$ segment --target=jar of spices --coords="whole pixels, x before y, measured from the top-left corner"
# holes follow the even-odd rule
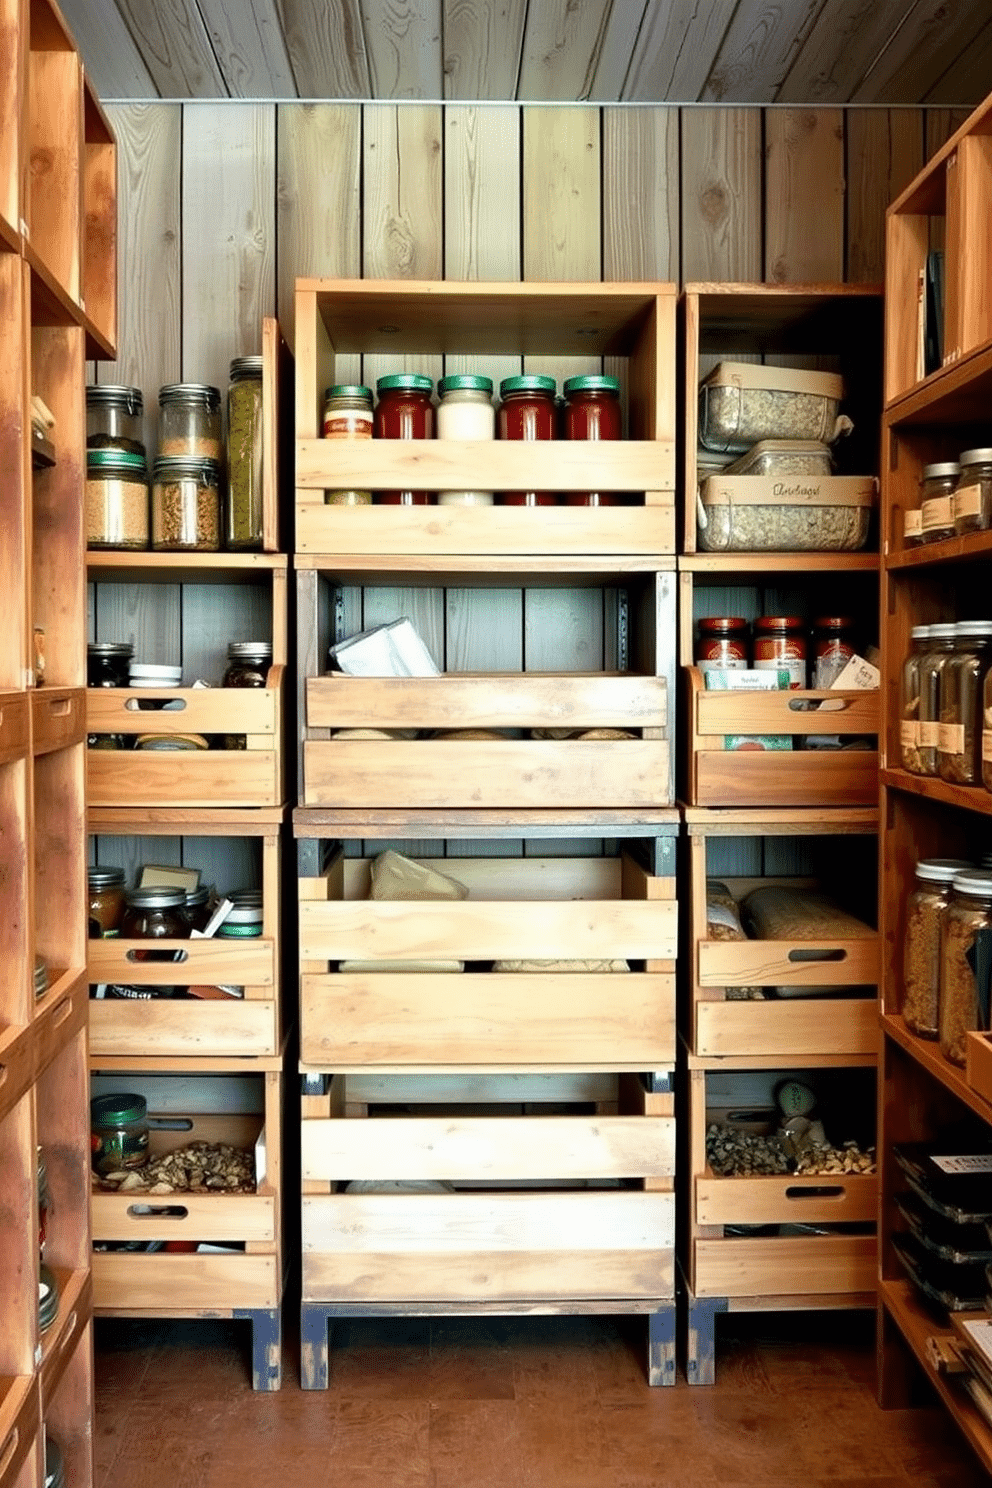
[[[980,932],[992,928],[992,875],[978,870],[963,870],[952,880],[952,899],[946,911],[942,938],[939,1013],[939,1036],[941,1051],[950,1062],[964,1066],[966,1059],[967,1033],[982,1027],[978,983],[968,957]]]
[[[916,885],[907,900],[906,927],[904,944],[902,1016],[908,1028],[920,1037],[937,1039],[939,1031],[939,1001],[941,958],[941,939],[945,913],[950,902],[953,878],[970,867],[966,861],[953,859],[920,860],[915,871]]]
[[[447,440],[473,442],[487,442],[495,439],[495,412],[492,401],[493,385],[491,378],[470,374],[444,376],[438,383],[439,400],[436,417],[437,438]],[[469,490],[450,490],[437,493],[438,505],[480,506],[493,504],[493,491]]]
[[[220,547],[220,514],[219,465],[212,459],[161,457],[154,461],[154,480],[152,498],[152,548],[161,551],[217,551]]]
[[[500,440],[554,440],[556,433],[556,383],[553,377],[540,375],[506,377],[500,384],[500,403],[497,416],[497,432]],[[555,492],[502,492],[496,499],[501,505],[550,506],[557,504]]]
[[[434,410],[431,398],[433,384],[429,377],[419,374],[394,374],[377,379],[377,402],[374,415],[374,434],[377,438],[400,439],[432,439],[434,435]],[[425,491],[381,491],[374,498],[377,504],[429,504],[429,493]]]
[[[88,548],[98,550],[109,549],[142,550],[149,546],[149,506],[147,466],[143,455],[111,449],[95,449],[87,452],[86,469],[86,539]]]
[[[147,1117],[147,1103],[143,1095],[132,1093],[119,1093],[97,1096],[90,1101],[92,1168],[99,1175],[144,1167],[149,1159],[149,1129]]]
[[[143,421],[143,397],[139,388],[107,384],[86,386],[87,439],[87,449],[103,449],[145,456]]]
[[[121,927],[121,936],[126,939],[189,939],[190,926],[184,914],[185,893],[182,889],[163,886],[136,888],[125,894],[125,911]]]
[[[694,660],[704,674],[709,669],[747,669],[749,652],[749,623],[741,617],[706,617],[698,621],[698,637],[694,649]]]
[[[268,672],[272,663],[272,647],[270,643],[257,641],[230,642],[227,649],[228,662],[222,683],[223,687],[250,688],[264,688],[267,684]]]
[[[222,456],[221,397],[219,389],[209,385],[194,383],[181,383],[162,386],[159,393],[160,418],[159,425],[159,456],[209,459],[219,466]]]
[[[971,785],[980,783],[981,765],[981,682],[989,664],[989,648],[992,643],[992,621],[964,621],[957,624],[953,651],[942,668],[939,681],[940,721],[938,740],[938,775],[950,784]]]
[[[125,908],[125,875],[121,867],[99,865],[89,867],[87,871],[89,904],[88,913],[90,938],[115,938],[119,936]]]
[[[936,462],[923,467],[920,484],[920,539],[924,544],[941,540],[954,535],[953,496],[961,469],[957,462]]]
[[[227,403],[228,498],[225,515],[225,546],[231,550],[257,550],[263,546],[263,498],[262,391],[263,359],[260,355],[235,358],[231,363]]]
[[[968,450],[959,455],[960,471],[952,500],[952,510],[955,535],[961,536],[973,531],[986,530],[992,525],[992,448],[985,447]]]
[[[622,436],[622,412],[619,398],[620,386],[618,379],[607,376],[580,376],[566,380],[563,389],[565,400],[563,427],[565,438],[569,440],[620,440]],[[570,493],[566,499],[568,505],[617,505],[616,493]]]
[[[212,888],[207,885],[201,885],[196,888],[186,891],[183,912],[189,924],[191,930],[202,932],[209,921],[211,913]]]
[[[903,665],[901,676],[900,701],[900,757],[902,768],[910,773],[923,774],[920,755],[920,670],[922,658],[927,648],[931,633],[931,626],[922,625],[914,627],[911,632],[912,648]]]
[[[788,673],[788,686],[790,690],[806,688],[807,662],[807,646],[805,626],[801,618],[794,616],[764,616],[754,622],[753,666],[755,670],[772,670]]]
[[[814,619],[812,627],[812,687],[819,689],[829,689],[855,654],[854,639],[854,619],[844,616],[823,616]]]
[[[134,647],[129,643],[95,642],[87,645],[87,686],[105,688],[127,688],[129,684],[129,670]]]
[[[329,386],[324,394],[323,437],[332,440],[371,440],[373,436],[373,395],[371,389],[363,385],[342,384]],[[325,503],[355,506],[372,504],[371,490],[326,490],[324,494]]]
[[[919,758],[921,774],[935,777],[938,772],[940,713],[940,681],[942,670],[953,650],[956,625],[952,623],[931,624],[928,645],[920,659],[919,672]]]

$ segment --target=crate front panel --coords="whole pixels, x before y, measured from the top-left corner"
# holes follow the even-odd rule
[[[46,687],[31,693],[33,753],[38,754],[58,750],[83,741],[86,732],[85,715],[85,694],[83,689],[59,688],[50,689]]]
[[[802,1056],[875,1054],[879,1037],[877,1001],[873,998],[848,998],[813,997],[776,1000],[710,1000],[698,997],[694,1004],[693,1050],[703,1057],[762,1055]]]
[[[278,731],[278,688],[192,688],[168,690],[148,689],[140,690],[94,687],[86,689],[86,725],[88,732],[98,734],[144,734],[167,735],[179,733],[216,734],[241,734],[274,738]],[[182,702],[182,709],[149,708],[138,705],[151,702],[160,704]]]
[[[142,1310],[154,1315],[172,1316],[178,1305],[184,1313],[200,1309],[205,1314],[256,1309],[275,1309],[281,1304],[281,1285],[278,1262],[275,1254],[199,1254],[95,1252],[92,1259],[94,1310],[125,1315]]]
[[[514,1300],[532,1298],[577,1298],[672,1297],[674,1286],[674,1196],[669,1193],[557,1192],[552,1193],[452,1194],[345,1194],[303,1198],[303,1298],[317,1301]]]
[[[280,754],[274,749],[248,749],[241,751],[212,750],[183,752],[87,750],[87,799],[91,806],[258,806],[279,805],[282,801]]]
[[[692,1263],[691,1290],[696,1297],[750,1298],[793,1297],[874,1293],[877,1283],[877,1243],[874,1236],[827,1235],[796,1238],[785,1237],[695,1239],[692,1243]]]
[[[179,1241],[276,1243],[275,1200],[273,1196],[242,1194],[236,1195],[179,1193],[161,1196],[138,1193],[119,1194],[94,1191],[92,1198],[93,1239],[97,1241]]]
[[[0,693],[0,764],[5,764],[24,757],[31,748],[29,693],[5,692]]]
[[[727,1225],[795,1223],[874,1223],[877,1215],[878,1183],[875,1174],[774,1175],[749,1177],[721,1177],[708,1172],[695,1178],[695,1222],[700,1225]]]
[[[280,1020],[277,1000],[175,1000],[163,998],[146,1000],[93,1000],[89,1004],[90,1047],[93,1055],[116,1056],[145,1054],[186,1056],[273,1055],[280,1051]]]

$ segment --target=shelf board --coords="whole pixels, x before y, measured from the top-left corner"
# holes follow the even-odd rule
[[[90,807],[87,814],[87,831],[91,834],[170,836],[184,835],[209,836],[267,836],[276,831],[284,820],[285,807],[239,808],[210,808],[208,812],[194,808],[121,806],[117,807]]]
[[[987,424],[992,393],[992,344],[986,343],[973,349],[954,362],[939,368],[922,381],[890,400],[885,409],[885,423],[890,426],[928,425]]]
[[[935,1336],[946,1339],[953,1339],[958,1336],[949,1324],[937,1321],[922,1304],[908,1280],[883,1280],[880,1284],[879,1299],[898,1327],[929,1382],[936,1391],[987,1471],[992,1473],[992,1430],[963,1389],[956,1386],[951,1378],[938,1374],[930,1362],[926,1347],[928,1338]]]
[[[918,776],[904,770],[888,768],[880,771],[880,780],[885,786],[963,810],[984,815],[992,815],[992,795],[981,786],[961,786],[948,783],[938,778]]]
[[[639,838],[675,835],[681,818],[677,806],[634,810],[479,810],[296,808],[293,813],[293,831],[296,838],[438,839],[443,838],[470,839],[538,837],[542,838],[573,837]]]
[[[192,1056],[141,1056],[125,1054],[100,1055],[90,1054],[88,1063],[91,1073],[101,1072],[114,1073],[194,1073],[198,1075],[217,1073],[235,1073],[249,1075],[283,1071],[284,1065],[284,1052],[275,1055],[215,1056],[208,1054]]]
[[[23,245],[23,255],[31,270],[31,322],[33,326],[78,326],[82,324],[83,312],[32,246],[26,239]]]
[[[945,169],[948,158],[956,151],[961,140],[969,134],[988,133],[992,114],[992,99],[982,102],[955,133],[937,150],[924,167],[888,208],[888,214],[926,215],[934,209],[935,197],[943,198]]]
[[[254,574],[267,573],[288,569],[288,555],[279,553],[238,553],[230,552],[188,553],[103,551],[89,550],[86,554],[87,569],[91,580],[122,583],[157,582],[173,584],[190,582],[213,583],[239,583],[250,582]]]
[[[0,212],[0,251],[8,251],[18,254],[22,252],[22,241],[19,229],[8,221],[4,215]]]
[[[831,553],[821,552],[791,553],[698,553],[678,558],[679,572],[727,574],[760,574],[824,572],[830,571],[843,572],[877,571],[880,566],[879,554],[874,552]]]
[[[825,1054],[817,1055],[780,1053],[774,1054],[750,1055],[702,1056],[686,1050],[687,1069],[715,1071],[740,1070],[776,1070],[840,1068],[876,1068],[878,1060],[876,1054]]]
[[[967,1081],[964,1069],[947,1061],[941,1053],[937,1042],[919,1038],[908,1029],[900,1015],[883,1014],[881,1021],[883,1034],[902,1047],[919,1065],[985,1122],[992,1124],[992,1107]]]
[[[871,834],[878,831],[879,813],[876,807],[797,808],[712,808],[682,806],[683,814],[691,836],[736,836],[740,835],[771,836]]]
[[[932,567],[943,564],[975,560],[992,555],[992,531],[983,531],[900,551],[885,557],[885,567],[888,572]],[[992,389],[990,389],[990,402],[992,402]]]
[[[718,353],[740,349],[778,351],[836,351],[863,340],[866,316],[876,315],[881,329],[883,286],[879,284],[807,284],[803,285],[691,283],[684,286],[684,296],[698,302],[699,348],[701,352]]]
[[[329,555],[296,553],[293,566],[298,570],[315,570],[346,584],[359,585],[382,580],[392,585],[401,576],[405,586],[525,587],[531,585],[543,588],[616,585],[624,576],[645,577],[657,572],[675,572],[676,562],[674,555],[620,556],[606,560],[600,556],[564,555],[550,560],[532,556],[453,555],[449,557],[429,555]]]

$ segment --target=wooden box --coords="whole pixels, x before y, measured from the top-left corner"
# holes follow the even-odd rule
[[[13,1488],[35,1484],[38,1476],[25,1468],[28,1456],[40,1432],[40,1395],[34,1380],[29,1376],[17,1376],[0,1381],[0,1482]]]
[[[58,9],[46,0],[33,0],[30,6],[27,112],[29,163],[26,200],[21,206],[25,218],[24,253],[62,301],[77,305],[81,294],[83,167],[83,79],[81,62]]]
[[[88,335],[102,354],[112,354],[117,343],[117,149],[115,136],[89,80],[84,75],[83,214],[83,242],[81,307],[86,315]]]
[[[674,967],[677,920],[674,879],[654,877],[627,856],[619,859],[447,859],[443,870],[470,889],[464,901],[403,903],[368,900],[370,862],[339,857],[324,877],[300,880],[301,1058],[305,1065],[330,1071],[382,1067],[510,1066],[654,1069],[674,1063]],[[509,958],[558,958],[626,958],[631,972],[340,972],[335,963],[352,959],[452,959],[470,962]]]
[[[32,746],[35,755],[58,750],[83,741],[86,730],[86,700],[83,688],[51,688],[45,687],[31,692]]]
[[[836,1296],[836,1306],[844,1306],[844,1298],[874,1293],[877,1283],[877,1242],[875,1236],[842,1234],[784,1237],[694,1239],[691,1260],[690,1289],[695,1297],[745,1298],[755,1300],[776,1299],[782,1307],[802,1306],[804,1298]]]
[[[0,766],[22,758],[31,750],[31,694],[10,691],[0,694]]]

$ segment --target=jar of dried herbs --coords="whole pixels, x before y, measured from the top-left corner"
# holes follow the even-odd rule
[[[923,466],[920,484],[921,543],[932,543],[954,535],[953,495],[960,472],[960,467],[957,462],[939,462]]]
[[[919,745],[920,773],[927,776],[936,776],[938,772],[940,713],[940,679],[942,670],[953,650],[956,625],[952,623],[939,623],[931,626],[928,646],[920,661],[919,718],[920,722]]]
[[[941,1051],[950,1062],[964,1066],[966,1059],[967,1033],[982,1027],[978,982],[968,956],[975,946],[979,933],[992,928],[992,875],[980,870],[966,870],[956,875],[952,883],[952,898],[945,914],[941,953],[941,975],[939,1009],[939,1036]]]
[[[214,460],[219,466],[222,456],[221,419],[221,399],[219,390],[213,386],[195,383],[168,384],[160,388],[159,455],[166,457],[188,457]]]
[[[86,386],[87,449],[107,449],[145,456],[143,425],[143,399],[141,390],[135,387],[103,384]]]
[[[220,547],[220,513],[219,466],[215,460],[161,457],[155,460],[152,499],[152,546],[155,550],[217,551]]]
[[[931,626],[914,626],[911,632],[912,647],[903,665],[901,677],[900,706],[900,758],[903,769],[913,774],[923,774],[920,759],[920,664],[930,638]]]
[[[261,549],[263,537],[262,356],[245,356],[231,361],[227,404],[228,496],[225,525],[225,547],[235,550]]]
[[[939,1030],[938,1022],[941,960],[941,937],[945,913],[950,902],[953,878],[970,866],[966,861],[950,859],[931,859],[918,862],[915,872],[916,885],[908,898],[904,947],[902,1016],[908,1028],[919,1036],[936,1040]]]
[[[941,779],[953,784],[972,785],[980,783],[981,727],[981,683],[990,661],[989,647],[992,643],[992,621],[964,621],[957,624],[953,651],[941,670],[940,681],[940,724],[938,750],[938,772]]]
[[[960,472],[952,500],[952,505],[955,535],[961,536],[974,531],[987,530],[992,524],[992,448],[985,447],[965,451],[959,456]]]

